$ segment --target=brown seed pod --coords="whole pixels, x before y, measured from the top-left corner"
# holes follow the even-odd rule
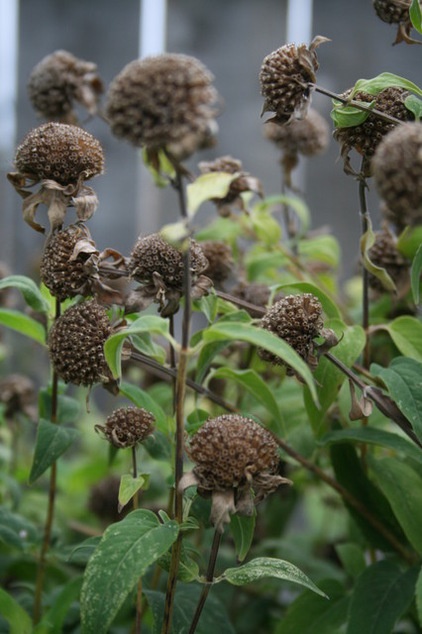
[[[264,127],[264,134],[267,139],[271,141],[285,154],[293,157],[299,155],[307,156],[311,157],[324,152],[327,148],[329,141],[329,127],[325,119],[315,109],[309,108],[306,118],[299,120],[292,120],[286,125],[280,125],[275,123],[267,122]]]
[[[386,270],[387,273],[395,284],[397,294],[402,297],[409,290],[410,275],[409,277],[410,262],[397,250],[397,240],[393,233],[387,228],[375,233],[375,242],[368,252],[369,258],[373,264]],[[386,292],[381,280],[373,274],[369,274],[368,279],[369,286],[377,294]]]
[[[410,37],[410,32],[412,27],[412,23],[410,18],[409,11],[412,1],[413,0],[373,0],[373,4],[376,14],[382,21],[391,24],[397,24],[398,28],[396,38],[394,44],[397,44],[403,41],[410,44],[417,43],[422,43]]]
[[[134,407],[122,407],[113,411],[111,415],[107,417],[105,425],[96,425],[95,429],[103,433],[105,438],[114,446],[118,448],[134,447],[137,443],[142,442],[153,432],[155,419],[154,415],[150,412],[142,408]]]

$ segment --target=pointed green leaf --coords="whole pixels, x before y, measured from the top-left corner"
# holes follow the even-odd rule
[[[287,207],[294,212],[300,221],[301,235],[305,235],[308,230],[309,230],[311,222],[311,217],[309,208],[301,197],[281,194],[265,197],[262,201],[258,201],[254,206],[253,210],[264,211],[276,210],[283,207]]]
[[[317,286],[309,282],[295,282],[279,285],[276,286],[277,290],[282,290],[287,294],[291,288],[291,290],[295,289],[303,293],[310,293],[314,295],[318,298],[325,314],[329,318],[334,318],[341,319],[341,312],[336,302]]]
[[[422,100],[414,95],[409,95],[404,102],[405,107],[414,115],[415,121],[420,121],[422,114]]]
[[[422,363],[410,358],[402,357],[396,357],[391,363],[389,368],[383,368],[375,364],[371,368],[372,373],[382,379],[388,390],[390,395],[401,411],[408,419],[411,422],[414,432],[422,442]]]
[[[81,595],[82,634],[107,634],[109,627],[126,598],[151,564],[158,560],[176,540],[179,528],[177,522],[169,521],[163,524],[154,513],[148,510],[135,510],[119,522],[107,528],[99,545],[88,564],[85,572]]]
[[[61,634],[64,630],[64,623],[72,603],[78,600],[82,584],[82,577],[78,577],[66,583],[54,598],[52,605],[46,612],[41,622],[34,629],[33,634]]]
[[[189,217],[192,217],[204,202],[213,199],[222,199],[226,197],[228,193],[231,184],[235,179],[239,177],[239,173],[213,172],[209,172],[197,177],[194,182],[189,184],[186,189],[187,191],[187,204]]]
[[[28,306],[32,308],[35,312],[48,313],[49,309],[49,304],[42,295],[41,291],[32,279],[21,275],[11,275],[0,280],[0,290],[7,288],[16,288],[21,292]]]
[[[374,327],[377,329],[382,329],[387,331],[400,352],[404,356],[412,358],[422,363],[422,323],[417,318],[405,315],[395,318],[391,323]]]
[[[33,461],[29,478],[29,483],[32,484],[67,450],[80,435],[80,431],[55,424],[41,418],[38,425],[37,436]]]
[[[310,369],[297,353],[286,342],[270,332],[251,324],[241,323],[233,323],[221,320],[208,328],[204,335],[204,341],[245,341],[251,344],[268,350],[282,359],[286,364],[290,366],[302,377],[309,388],[313,398],[317,401],[317,395],[314,380]]]
[[[231,515],[230,522],[230,529],[234,542],[237,559],[240,563],[245,559],[251,547],[255,531],[256,517],[256,512],[252,516],[248,516],[235,514]]]
[[[419,304],[420,300],[420,290],[422,270],[422,243],[418,249],[414,258],[411,269],[411,283],[412,293],[415,304]]]
[[[357,81],[353,89],[352,94],[353,95],[360,91],[368,93],[372,95],[376,95],[386,88],[391,87],[395,87],[402,88],[422,97],[422,90],[414,83],[400,76],[388,72],[384,72],[371,79],[361,79]]]
[[[9,328],[38,342],[38,343],[45,344],[46,340],[46,333],[44,328],[41,323],[30,317],[16,310],[12,309],[0,308],[0,324]]]
[[[162,150],[157,151],[156,156],[156,165],[149,160],[147,149],[142,149],[142,158],[145,165],[150,172],[156,186],[162,188],[167,187],[175,175],[175,169],[167,157],[164,151]]]
[[[123,508],[133,497],[140,489],[146,488],[145,485],[147,485],[149,477],[146,475],[139,475],[135,478],[130,474],[123,474],[121,477],[119,490],[118,497],[118,501],[121,508]]]
[[[419,574],[416,586],[416,604],[419,622],[419,623],[422,627],[422,568]]]
[[[216,582],[227,581],[233,585],[239,586],[251,583],[265,577],[270,577],[288,581],[305,587],[324,597],[328,598],[301,570],[289,562],[275,558],[265,557],[259,557],[239,567],[226,569],[222,575],[216,579]]]
[[[390,457],[380,460],[370,459],[371,470],[375,475],[378,485],[388,499],[396,517],[408,539],[417,551],[422,555],[422,479],[410,465],[397,458]]]
[[[10,629],[8,630],[10,634],[31,634],[33,630],[32,627],[32,620],[28,614],[13,597],[0,587],[0,613],[9,625]]]
[[[371,222],[368,217],[368,230],[360,237],[360,247],[363,265],[366,270],[380,281],[383,287],[388,291],[395,291],[396,287],[394,282],[386,269],[375,264],[371,261],[369,251],[374,244],[376,239],[375,233],[373,231]]]
[[[394,625],[405,612],[411,604],[414,594],[417,573],[417,569],[413,568],[403,572],[399,565],[387,560],[376,563],[366,569],[358,579],[351,600],[347,634],[385,634],[393,631]]]
[[[409,10],[410,19],[413,27],[422,35],[422,13],[419,0],[412,0]]]
[[[266,210],[258,209],[255,207],[250,213],[249,217],[253,228],[259,241],[263,242],[268,248],[278,244],[281,237],[281,227],[277,220]]]
[[[410,259],[414,258],[418,250],[422,244],[422,226],[415,227],[406,227],[402,232],[398,238],[397,243],[397,248],[401,254]]]

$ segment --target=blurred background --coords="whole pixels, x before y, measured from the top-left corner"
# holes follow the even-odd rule
[[[394,47],[395,27],[381,22],[375,13],[371,0],[205,0],[68,0],[1,0],[0,109],[0,260],[6,261],[13,273],[36,275],[36,265],[45,238],[23,223],[20,199],[6,179],[6,173],[12,170],[15,147],[27,132],[40,123],[28,100],[26,84],[32,68],[46,55],[62,48],[83,59],[95,62],[106,86],[126,64],[137,57],[164,49],[170,52],[191,54],[201,60],[215,76],[215,84],[224,101],[223,111],[219,119],[218,146],[197,154],[188,166],[195,172],[197,162],[229,154],[241,160],[245,170],[261,179],[266,196],[280,192],[280,170],[278,150],[263,136],[262,104],[258,76],[263,57],[288,41],[308,43],[318,33],[332,40],[319,48],[318,84],[332,91],[341,92],[353,85],[358,78],[369,78],[385,71],[396,73],[420,84],[421,49],[403,44]],[[102,142],[106,158],[106,173],[90,182],[99,196],[100,205],[89,226],[99,249],[110,246],[128,255],[138,233],[155,231],[164,223],[177,219],[176,197],[172,191],[155,190],[150,177],[141,166],[137,151],[127,143],[113,138],[103,120],[93,117],[84,126]],[[343,250],[342,276],[348,276],[356,265],[360,227],[356,181],[344,174],[337,144],[332,140],[326,153],[302,163],[294,176],[311,210],[313,229],[327,225],[340,242]],[[312,105],[330,122],[331,100],[316,93]],[[370,190],[369,200],[375,228],[379,221],[377,196]]]

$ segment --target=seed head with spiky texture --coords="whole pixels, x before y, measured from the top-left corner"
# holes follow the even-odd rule
[[[58,50],[43,58],[32,70],[27,85],[30,101],[39,115],[48,119],[69,123],[76,123],[76,117],[73,111],[74,102],[78,102],[87,108],[90,114],[96,113],[99,96],[103,91],[103,84],[97,73],[97,68],[96,64],[79,59],[69,52],[62,50]]]
[[[387,220],[393,222],[400,231],[407,226],[414,226],[422,224],[422,125],[418,122],[402,124],[389,133],[378,147],[372,161],[372,165],[376,187],[385,205],[384,213]]]
[[[293,44],[286,44],[265,57],[262,64],[259,77],[261,86],[261,93],[265,100],[262,112],[274,112],[274,117],[270,120],[282,124],[287,123],[292,117],[301,119],[305,116],[310,104],[311,84],[316,82],[316,72],[319,66],[315,49],[323,42],[328,40],[318,35],[308,47],[304,44],[297,46]]]
[[[204,272],[212,281],[216,285],[221,285],[229,276],[233,268],[233,253],[231,247],[227,244],[221,241],[205,241],[200,243],[204,255],[208,262]]]
[[[264,498],[281,484],[291,482],[277,475],[279,463],[278,447],[270,433],[253,420],[236,414],[226,414],[209,420],[190,438],[187,453],[195,465],[191,474],[186,474],[181,483],[181,489],[196,483],[200,495],[212,495],[211,520],[218,530],[223,530],[224,523],[228,522],[230,513],[251,514],[254,505]],[[255,493],[255,499],[251,495],[251,488]]]
[[[105,309],[94,300],[90,300],[75,305],[65,311],[54,323],[50,331],[48,341],[50,356],[53,366],[59,376],[67,383],[78,385],[91,386],[97,383],[102,383],[112,389],[115,384],[105,359],[104,350],[104,344],[113,331],[111,323]]]
[[[122,448],[133,447],[138,443],[143,441],[153,432],[155,420],[154,414],[142,408],[134,407],[122,407],[113,411],[111,415],[107,417],[105,425],[96,425],[95,429],[103,433],[106,439],[114,446],[118,448]]]
[[[409,44],[420,42],[410,37],[410,32],[412,27],[412,23],[410,17],[409,10],[413,0],[373,0],[373,6],[378,17],[384,22],[391,24],[397,24],[398,28],[396,38],[394,44],[397,44],[403,41]]]
[[[185,138],[196,138],[200,140],[209,137],[216,113],[215,105],[218,99],[218,93],[212,84],[213,76],[200,61],[193,57],[180,54],[164,54],[130,62],[111,83],[108,94],[106,112],[113,134],[128,141],[136,146],[154,150],[167,148],[173,144],[179,144]]]

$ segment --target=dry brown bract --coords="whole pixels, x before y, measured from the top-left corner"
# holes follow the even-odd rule
[[[104,157],[101,145],[92,135],[77,126],[51,122],[42,125],[29,132],[17,149],[15,159],[16,172],[9,173],[8,178],[23,199],[23,210],[24,220],[37,231],[44,232],[44,228],[35,221],[35,215],[39,204],[45,204],[48,209],[48,216],[52,232],[63,225],[67,207],[75,207],[78,219],[83,221],[89,219],[94,213],[98,203],[97,197],[93,189],[85,185],[85,181],[104,172]],[[32,194],[29,189],[38,183],[42,184],[40,189]]]

